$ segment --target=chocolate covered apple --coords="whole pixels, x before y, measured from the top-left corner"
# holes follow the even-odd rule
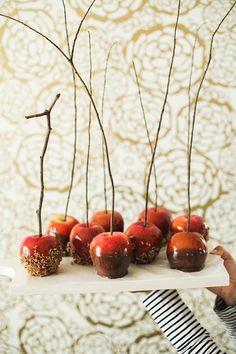
[[[46,152],[48,144],[51,131],[51,111],[61,94],[57,94],[52,104],[49,109],[41,113],[33,115],[26,116],[27,119],[41,117],[46,116],[47,120],[47,133],[44,144],[41,156],[40,157],[40,172],[41,190],[39,203],[39,207],[37,211],[39,227],[39,231],[38,235],[29,236],[24,239],[21,244],[20,251],[20,258],[22,263],[31,275],[36,276],[46,276],[57,271],[59,265],[62,259],[62,248],[60,243],[54,236],[46,235],[42,235],[42,217],[41,215],[44,196],[44,159]]]
[[[90,252],[91,258],[93,263],[96,268],[97,274],[103,277],[112,278],[119,278],[124,276],[127,274],[129,265],[130,265],[132,254],[132,245],[131,241],[128,236],[123,233],[119,232],[113,232],[113,235],[109,232],[104,232],[93,239],[90,246]]]
[[[65,220],[65,215],[58,215],[53,217],[50,221],[48,225],[48,234],[57,238],[59,241],[62,247],[63,252],[63,256],[68,256],[67,248],[67,244],[69,240],[70,233],[74,226],[80,222],[77,219],[72,216],[67,215]]]
[[[166,243],[170,235],[171,215],[169,211],[166,208],[162,207],[151,207],[153,208],[148,208],[147,213],[147,222],[153,224],[158,227],[161,231],[163,236],[163,243]],[[140,213],[139,218],[140,221],[144,221],[145,215],[145,210]]]
[[[88,265],[86,264],[91,264],[92,262],[90,255],[90,244],[95,236],[96,236],[104,232],[104,229],[99,225],[83,223],[82,223],[75,225],[71,231],[70,235],[70,239],[69,246],[70,254],[73,258],[74,259],[74,263],[79,264]]]
[[[185,272],[200,271],[204,266],[207,255],[207,245],[206,241],[202,235],[196,232],[178,232],[172,236],[168,242],[167,249],[167,257],[171,268],[177,269]]]
[[[108,211],[104,210],[102,211],[98,211],[93,214],[90,221],[91,223],[101,225],[106,232],[110,231],[111,225],[111,211]],[[124,231],[124,221],[122,216],[118,211],[114,211],[114,216],[113,231],[117,231],[122,232]]]
[[[133,251],[132,262],[138,264],[147,264],[153,262],[161,249],[163,236],[161,230],[154,225],[155,224],[147,223],[145,226],[143,221],[139,221],[130,225],[127,229],[125,233],[131,241],[133,245]]]
[[[192,214],[190,217],[189,227],[189,231],[192,232],[197,232],[204,236],[205,239],[208,240],[209,227],[206,224],[203,218],[203,217],[196,215]],[[172,220],[171,225],[171,230],[172,234],[180,232],[187,231],[188,225],[188,216],[184,215],[176,217]]]

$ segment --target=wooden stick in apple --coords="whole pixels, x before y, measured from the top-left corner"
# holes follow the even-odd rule
[[[101,111],[101,119],[103,125],[104,123],[104,109],[105,97],[107,78],[108,66],[111,53],[112,49],[117,43],[116,41],[115,43],[113,43],[109,50],[108,54],[106,58],[106,62],[104,75],[103,90],[102,96]],[[104,198],[105,206],[104,210],[107,214],[108,211],[107,202],[107,194],[106,175],[106,159],[104,146],[104,142],[102,140],[102,151],[103,171],[103,176],[104,194]]]
[[[152,169],[154,164],[155,157],[158,141],[160,131],[164,113],[168,95],[171,77],[175,54],[176,46],[176,36],[180,11],[180,0],[179,0],[177,14],[174,31],[173,47],[167,82],[166,90],[157,130],[153,150],[151,161],[148,173],[146,189],[144,219],[132,224],[127,228],[126,233],[130,238],[133,243],[134,250],[133,251],[133,257],[132,261],[135,263],[150,263],[154,261],[159,252],[162,245],[163,234],[159,228],[155,225],[147,222],[148,210],[149,187]]]
[[[31,274],[35,276],[45,276],[55,272],[60,264],[62,257],[62,249],[59,241],[52,236],[42,234],[42,215],[41,215],[44,196],[44,158],[47,150],[50,134],[52,129],[51,124],[51,112],[55,104],[59,98],[61,94],[57,94],[50,107],[44,111],[44,112],[26,116],[26,119],[45,117],[47,118],[47,132],[44,143],[42,153],[40,157],[40,175],[41,189],[40,193],[39,206],[37,210],[38,221],[39,227],[39,234],[27,237],[22,241],[20,251],[20,255],[21,261],[24,266],[29,272]]]
[[[99,224],[103,227],[105,231],[110,231],[111,225],[111,210],[108,210],[107,201],[107,194],[106,171],[106,156],[105,152],[104,141],[102,141],[102,147],[103,175],[104,197],[105,206],[104,210],[97,211],[92,215],[91,219],[91,223]],[[109,61],[113,47],[118,43],[114,42],[111,46],[109,50],[106,58],[106,62],[104,74],[104,78],[102,98],[101,109],[101,121],[103,125],[104,107],[105,97],[107,78],[108,67]],[[124,228],[124,220],[122,216],[118,211],[114,210],[113,231],[118,231],[123,232]]]
[[[76,158],[77,144],[77,122],[78,118],[77,99],[77,89],[75,72],[73,68],[71,68],[72,73],[73,87],[73,91],[74,113],[74,136],[73,153],[73,157],[71,170],[71,174],[70,183],[67,199],[65,211],[64,220],[65,222],[67,220],[67,216],[69,205],[72,190],[73,186],[75,167]],[[68,55],[71,56],[71,52],[69,37],[68,27],[67,16],[67,12],[65,2],[66,1],[62,0],[64,19],[65,30],[66,36],[66,40],[68,52]],[[86,16],[84,16],[80,23],[79,29],[81,29],[82,23]],[[78,30],[77,33],[77,37],[79,33],[79,31]]]
[[[155,161],[153,165],[154,170],[155,188],[155,203],[154,207],[148,208],[147,213],[147,223],[151,223],[158,227],[161,230],[163,237],[162,243],[166,243],[170,234],[171,216],[170,212],[166,208],[157,206],[157,199],[158,195],[157,190],[157,175]],[[145,128],[150,148],[152,155],[153,153],[153,149],[148,128],[146,116],[142,99],[141,91],[138,77],[136,67],[133,60],[133,66],[137,85],[140,104],[142,111]],[[144,221],[145,213],[144,209],[139,215],[139,221]]]
[[[132,251],[133,249],[132,244],[128,236],[121,232],[113,230],[118,227],[115,223],[117,219],[120,224],[120,218],[122,218],[122,229],[123,227],[123,219],[119,213],[114,211],[115,196],[115,192],[113,179],[110,165],[109,154],[106,138],[102,122],[98,116],[97,116],[102,133],[108,167],[109,174],[112,186],[112,208],[111,212],[108,211],[104,213],[98,212],[93,215],[92,219],[94,224],[95,223],[103,222],[99,224],[104,226],[104,219],[107,225],[107,219],[111,214],[110,225],[110,232],[108,230],[94,237],[90,245],[90,255],[92,262],[96,268],[97,274],[103,277],[112,278],[117,278],[125,276],[127,274],[129,265],[131,261]],[[110,50],[106,62],[106,73],[107,71],[108,61],[110,53]],[[104,81],[106,83],[106,76]]]
[[[187,129],[187,159],[186,157],[187,165],[187,200],[188,210],[186,215],[181,215],[174,218],[171,223],[171,230],[172,234],[179,232],[188,231],[192,231],[197,232],[204,236],[205,239],[208,240],[209,227],[207,225],[203,217],[198,215],[191,214],[190,200],[190,196],[189,163],[190,136],[191,130],[191,94],[192,78],[194,59],[195,50],[197,41],[197,36],[199,31],[203,24],[197,29],[195,37],[192,54],[190,69],[189,81],[188,90],[188,106]]]
[[[85,205],[86,213],[86,222],[77,224],[73,228],[70,233],[69,242],[69,251],[75,262],[73,263],[85,265],[93,263],[90,256],[90,244],[94,237],[100,234],[105,231],[102,226],[93,223],[89,223],[89,200],[88,196],[89,178],[89,161],[90,157],[91,135],[92,106],[90,100],[89,107],[88,137],[87,155],[86,162],[86,187],[85,185],[86,193],[86,201]],[[91,35],[88,31],[89,43],[89,84],[91,95],[92,93],[92,54]]]
[[[196,119],[197,107],[201,89],[210,65],[212,57],[214,38],[221,26],[236,4],[236,0],[219,23],[211,37],[209,53],[209,57],[198,88],[195,99],[193,112],[193,116],[188,153],[188,217],[186,225],[188,227],[186,231],[175,233],[170,239],[167,246],[167,255],[170,266],[173,268],[188,272],[201,270],[204,266],[207,255],[207,245],[204,236],[195,230],[193,230],[193,219],[191,217],[191,159],[193,143],[194,131],[195,123]],[[199,222],[194,225],[195,226],[199,226]]]
[[[28,119],[42,117],[46,116],[47,120],[47,128],[48,128],[41,156],[40,157],[40,172],[41,190],[40,195],[39,206],[36,212],[38,216],[39,232],[39,236],[42,236],[42,217],[41,215],[42,211],[42,207],[44,196],[44,159],[48,145],[50,134],[52,129],[51,124],[51,112],[56,102],[59,98],[61,94],[57,94],[54,100],[49,109],[46,109],[44,112],[36,114],[26,116],[25,118]]]

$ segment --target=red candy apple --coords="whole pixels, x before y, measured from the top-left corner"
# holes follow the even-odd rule
[[[208,236],[209,228],[206,224],[203,218],[203,217],[196,215],[191,215],[190,220],[189,231],[192,232],[197,232],[204,236],[205,239],[208,240]],[[179,216],[172,220],[171,225],[171,230],[173,234],[180,232],[187,231],[188,217],[185,215],[181,216]]]
[[[166,243],[168,239],[170,234],[171,216],[170,212],[165,208],[163,207],[151,207],[153,208],[148,208],[147,213],[147,222],[155,225],[162,231],[164,244],[165,243]],[[140,221],[144,221],[145,215],[145,210],[140,213],[139,218]]]
[[[205,261],[207,256],[207,244],[205,239],[200,233],[194,232],[178,232],[171,237],[168,242],[167,249],[167,257],[171,268],[181,270],[186,272],[197,271],[201,270],[204,266]]]
[[[53,217],[50,221],[48,225],[48,231],[49,235],[54,236],[58,239],[61,244],[63,251],[63,255],[66,256],[68,255],[67,248],[67,244],[69,241],[69,236],[72,229],[75,225],[79,223],[77,219],[72,216],[67,215],[65,221],[65,216],[63,215],[58,215]]]
[[[139,221],[130,225],[127,229],[125,233],[130,239],[133,244],[133,253],[132,262],[139,264],[146,264],[151,263],[155,259],[159,252],[161,248],[162,242],[162,238],[163,238],[161,230],[153,224],[147,223],[145,227],[143,221]]]
[[[20,249],[20,258],[23,265],[28,270],[31,275],[36,276],[46,276],[56,271],[62,259],[62,249],[59,241],[55,237],[48,235],[44,235],[40,236],[36,235],[26,237],[22,242]]]
[[[104,211],[99,211],[95,212],[91,218],[90,222],[94,224],[96,224],[101,225],[106,232],[109,232],[110,230],[111,215],[111,211],[107,211],[103,210]],[[114,218],[113,227],[113,231],[116,231],[123,232],[124,228],[124,221],[122,216],[119,212],[115,211],[114,212]]]
[[[104,229],[99,225],[83,223],[82,223],[75,225],[71,231],[70,236],[69,250],[70,254],[74,259],[75,264],[90,264],[92,263],[90,255],[90,244],[94,237],[104,232]]]
[[[131,261],[132,251],[132,244],[130,240],[124,233],[118,232],[113,232],[113,235],[109,232],[104,232],[93,239],[90,245],[90,253],[92,261],[96,269],[98,275],[109,278],[119,278],[124,276],[127,274],[129,265]]]

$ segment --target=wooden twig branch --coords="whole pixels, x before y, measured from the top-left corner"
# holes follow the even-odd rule
[[[152,155],[153,153],[153,148],[152,143],[150,138],[150,134],[148,128],[146,117],[146,116],[142,99],[141,91],[138,77],[136,67],[134,61],[133,62],[133,67],[135,75],[139,98],[140,104],[142,111],[143,117],[146,133],[148,140],[151,152]],[[155,161],[153,165],[154,171],[155,189],[155,211],[157,208],[157,200],[158,196],[157,191],[157,177]]]
[[[89,172],[89,162],[90,156],[91,136],[91,124],[92,114],[91,116],[92,110],[91,102],[90,100],[89,107],[89,113],[88,132],[88,144],[87,151],[86,170],[86,218],[87,228],[89,225],[89,200],[88,196]],[[92,95],[92,68],[93,70],[92,63],[92,53],[91,36],[90,32],[88,32],[89,40],[89,75],[90,91]]]
[[[77,99],[77,93],[76,78],[74,69],[71,67],[72,72],[73,88],[73,93],[74,113],[74,138],[73,151],[73,155],[71,171],[71,175],[69,188],[67,198],[64,216],[64,220],[66,221],[68,212],[69,204],[73,187],[74,177],[76,159],[77,143],[77,122],[78,118]],[[64,18],[64,22],[66,34],[66,38],[68,53],[70,57],[71,54],[68,28],[67,13],[66,8],[64,0],[62,0]]]
[[[194,62],[194,58],[197,40],[197,35],[199,31],[203,24],[197,29],[195,36],[192,53],[192,55],[190,67],[190,71],[188,89],[188,111],[187,130],[187,200],[188,210],[187,215],[189,215],[187,223],[187,231],[189,231],[190,223],[190,216],[191,212],[190,201],[190,194],[189,175],[189,155],[190,141],[191,121],[191,96],[192,78]]]
[[[52,129],[51,124],[51,112],[55,104],[59,98],[61,94],[57,94],[49,109],[47,109],[42,113],[35,114],[26,116],[25,118],[27,119],[36,118],[44,116],[46,116],[47,120],[47,132],[44,143],[41,156],[40,157],[40,177],[41,187],[39,205],[38,209],[36,212],[38,217],[39,231],[39,235],[41,238],[42,234],[42,208],[44,196],[44,159],[48,145],[50,134]]]
[[[106,62],[104,74],[103,91],[102,95],[101,112],[101,121],[103,125],[104,111],[105,94],[106,88],[107,78],[108,66],[111,53],[112,49],[118,42],[114,42],[111,46],[109,50],[106,58]],[[105,152],[104,143],[102,140],[102,152],[103,172],[103,180],[104,194],[105,210],[106,214],[108,212],[107,195],[106,173],[106,159]]]
[[[157,146],[159,138],[159,135],[162,123],[164,113],[168,95],[169,91],[170,82],[173,65],[174,61],[176,46],[176,36],[179,18],[180,12],[180,3],[181,1],[179,0],[178,3],[177,17],[176,19],[174,31],[174,40],[172,53],[171,62],[170,64],[168,76],[166,90],[163,104],[161,112],[158,126],[156,136],[152,157],[148,174],[147,181],[146,191],[145,202],[145,211],[144,222],[144,226],[146,226],[147,222],[148,199],[149,197],[149,188],[152,169],[154,162]]]
[[[195,124],[198,101],[201,89],[210,65],[212,57],[213,45],[215,36],[220,28],[222,24],[236,5],[236,0],[224,16],[216,28],[211,37],[209,55],[208,60],[197,91],[194,106],[193,113],[192,126],[189,145],[188,167],[188,225],[190,224],[191,210],[191,197],[190,199],[191,193],[191,159],[193,143],[194,133]]]

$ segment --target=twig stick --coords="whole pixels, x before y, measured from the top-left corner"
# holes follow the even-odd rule
[[[88,192],[89,172],[89,161],[90,155],[91,135],[91,110],[92,108],[91,101],[90,99],[89,108],[89,115],[88,134],[88,143],[87,152],[86,171],[86,218],[87,228],[89,224],[89,203]],[[88,32],[89,40],[89,76],[90,90],[91,95],[92,93],[92,51],[91,40],[91,36],[90,32]]]
[[[147,122],[144,107],[143,105],[141,91],[138,77],[136,67],[134,61],[132,62],[136,79],[136,83],[137,85],[140,104],[142,110],[144,123],[145,124],[145,128],[149,144],[151,152],[152,155],[153,153],[153,149],[147,124]],[[155,161],[153,165],[154,170],[155,188],[155,211],[157,208],[157,200],[158,196],[157,191],[157,177]]]
[[[73,93],[74,113],[74,138],[73,151],[73,155],[71,171],[71,176],[67,199],[66,204],[64,217],[64,221],[66,221],[68,212],[69,204],[73,186],[74,179],[75,165],[76,160],[77,142],[77,124],[78,116],[77,111],[78,113],[77,104],[77,90],[75,72],[73,68],[71,67],[72,72],[73,88]],[[66,34],[66,39],[69,57],[71,54],[68,29],[67,14],[66,8],[64,0],[62,0],[63,7],[64,21],[65,28]]]
[[[38,217],[39,231],[39,235],[41,238],[42,234],[42,215],[41,217],[42,212],[42,208],[44,196],[44,159],[48,145],[50,134],[52,129],[51,124],[51,112],[55,104],[59,98],[61,94],[57,94],[49,109],[47,109],[42,113],[25,116],[26,119],[36,118],[44,116],[46,116],[47,120],[47,128],[48,128],[42,151],[42,153],[40,157],[40,177],[41,187],[39,205],[38,209],[36,212]]]
[[[208,61],[200,82],[197,92],[194,105],[193,116],[191,133],[189,146],[188,167],[188,225],[190,224],[191,210],[191,203],[190,199],[191,191],[191,159],[193,143],[194,131],[196,116],[198,101],[201,89],[205,78],[209,68],[211,61],[212,58],[213,44],[215,36],[222,24],[232,10],[236,4],[236,0],[222,19],[216,28],[211,37],[209,55]]]
[[[187,195],[188,211],[188,215],[192,214],[191,213],[190,202],[190,190],[188,181],[189,175],[189,171],[188,173],[189,167],[189,155],[190,141],[191,121],[191,97],[192,77],[195,52],[197,40],[197,35],[199,31],[203,24],[197,29],[195,36],[193,47],[191,62],[190,69],[189,81],[188,90],[188,111],[187,130]],[[187,227],[187,231],[189,231],[190,223],[190,219],[188,216]]]
[[[152,157],[148,174],[146,190],[145,204],[145,208],[144,225],[146,228],[147,220],[148,201],[149,195],[149,188],[152,169],[154,162],[159,136],[160,131],[163,117],[169,91],[170,82],[173,65],[175,55],[176,45],[176,36],[180,11],[180,0],[178,2],[178,8],[174,31],[174,40],[172,54],[171,61],[169,69],[167,84],[166,91],[162,108],[159,122],[156,135],[155,143],[154,145]]]
[[[112,48],[119,42],[114,42],[110,48],[108,54],[106,58],[106,62],[104,75],[103,90],[102,96],[101,111],[101,121],[103,125],[104,111],[105,93],[106,89],[107,77],[108,65],[111,52]],[[106,175],[106,159],[105,152],[104,143],[102,140],[102,152],[103,170],[103,176],[104,194],[105,210],[106,214],[108,212],[107,201],[107,194]]]

